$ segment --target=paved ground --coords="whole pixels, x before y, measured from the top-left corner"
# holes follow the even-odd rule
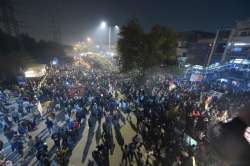
[[[70,166],[82,166],[87,165],[89,159],[93,159],[91,154],[92,152],[95,148],[97,144],[100,140],[98,139],[101,132],[101,127],[98,123],[95,126],[95,132],[89,130],[89,128],[87,124],[82,134],[82,137],[74,149],[69,163]],[[113,155],[110,155],[110,165],[113,166],[119,166],[122,158],[122,151],[117,141],[116,137],[116,133],[113,127],[113,134],[115,146],[115,149]],[[132,139],[132,138],[135,134],[135,132],[128,121],[121,128],[121,135],[123,136],[125,144],[127,144],[131,143]],[[136,121],[136,120],[134,116],[132,116],[132,120],[135,125]],[[104,121],[104,119],[102,119],[102,124]]]

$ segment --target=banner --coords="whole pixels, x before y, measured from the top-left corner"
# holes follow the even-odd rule
[[[203,75],[199,74],[192,74],[190,78],[190,81],[193,82],[199,82],[203,80],[204,79]]]

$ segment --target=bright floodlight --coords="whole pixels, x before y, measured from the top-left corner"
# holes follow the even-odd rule
[[[56,59],[55,61],[54,59],[52,62],[52,65],[56,65],[57,63]]]
[[[34,77],[35,73],[33,70],[29,70],[24,72],[26,78],[33,77]]]
[[[115,30],[119,30],[119,26],[117,25],[115,25]]]
[[[234,43],[234,46],[243,46],[250,45],[250,43]]]
[[[113,57],[115,55],[114,52],[110,52],[110,56]]]
[[[87,42],[91,42],[93,40],[89,37],[87,37]]]
[[[100,27],[101,29],[105,29],[107,25],[108,24],[104,21],[102,21]]]

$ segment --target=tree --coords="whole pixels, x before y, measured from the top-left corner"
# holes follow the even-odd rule
[[[137,19],[131,19],[126,25],[122,26],[120,33],[120,38],[118,42],[118,51],[120,56],[119,57],[119,63],[121,71],[126,72],[134,69],[138,69],[141,67],[140,62],[143,52],[142,52],[144,45],[144,32]]]
[[[42,40],[38,42],[33,38],[26,34],[22,34],[17,37],[12,36],[3,32],[0,29],[0,80],[7,79],[15,78],[18,73],[20,68],[24,68],[30,65],[42,63],[48,64],[55,56],[60,60],[60,62],[69,60],[64,51],[66,46],[54,42],[44,41]]]
[[[118,41],[119,65],[122,72],[126,72],[134,70],[140,71],[140,74],[144,74],[144,73],[148,68],[162,64],[176,64],[176,33],[171,29],[162,26],[156,25],[152,29],[149,33],[145,33],[139,23],[137,19],[131,19],[126,25],[122,26],[120,33],[120,38]]]
[[[177,57],[176,56],[176,49],[177,41],[176,34],[172,29],[164,27],[159,25],[155,25],[152,29],[149,35],[152,47],[152,50],[156,63],[168,64],[173,65],[171,64],[176,64]]]

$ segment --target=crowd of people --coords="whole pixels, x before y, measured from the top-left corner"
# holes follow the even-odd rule
[[[115,144],[113,130],[114,129],[117,141],[123,153],[120,165],[127,165],[135,163],[142,166],[157,165],[191,165],[195,163],[200,166],[216,164],[223,165],[222,161],[218,160],[210,148],[207,133],[210,123],[215,123],[221,121],[225,122],[236,115],[243,108],[250,97],[249,92],[237,92],[225,86],[220,86],[214,83],[201,83],[178,79],[168,73],[155,73],[144,78],[144,81],[137,81],[94,68],[88,72],[69,64],[66,65],[48,68],[46,76],[42,79],[30,80],[26,84],[16,86],[11,90],[11,94],[2,90],[0,94],[1,98],[0,106],[2,119],[1,124],[2,131],[7,139],[6,143],[1,139],[0,146],[1,150],[4,149],[4,144],[10,144],[12,151],[19,154],[23,163],[29,163],[34,153],[39,165],[67,165],[73,150],[75,146],[80,139],[85,126],[89,126],[89,132],[93,134],[97,124],[99,129],[95,132],[98,136],[96,149],[92,153],[92,159],[88,159],[84,152],[82,162],[89,160],[88,165],[109,166],[109,155],[114,155]],[[120,130],[124,124],[129,124],[136,133],[130,143],[126,142]],[[46,134],[32,136],[32,132],[42,123],[46,128]],[[51,153],[45,141],[49,137],[53,140],[55,153]],[[47,103],[46,109],[37,109],[41,103]],[[9,156],[2,153],[2,161],[7,162]],[[12,95],[15,107],[9,107]]]

